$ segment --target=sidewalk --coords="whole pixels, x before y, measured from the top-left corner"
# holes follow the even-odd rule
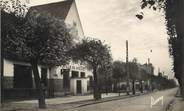
[[[125,93],[121,93],[120,97],[118,93],[108,93],[108,95],[104,94],[102,94],[102,99],[97,101],[96,102],[93,98],[93,95],[78,96],[74,96],[62,97],[56,98],[46,99],[47,109],[38,109],[38,104],[37,100],[29,100],[25,101],[13,102],[5,103],[3,109],[0,110],[3,111],[61,111],[69,109],[74,108],[85,106],[87,105],[100,103],[105,102],[127,98],[141,95],[143,94],[138,93],[135,95],[131,95],[127,96]]]
[[[77,96],[68,96],[62,97],[52,98],[46,99],[46,103],[49,105],[56,104],[63,104],[77,102],[82,101],[91,100],[93,99],[93,95],[91,93],[90,95],[86,95],[82,96],[81,95]],[[120,95],[117,93],[109,93],[106,95],[107,94],[102,94],[102,98],[115,97]],[[37,100],[26,100],[28,101],[23,101],[15,102],[13,103],[18,103],[20,104],[25,103],[32,104],[37,103]],[[125,93],[121,93],[121,95],[125,95]]]
[[[183,111],[184,107],[184,100],[181,96],[180,93],[179,89],[175,96],[175,98],[171,104],[170,105],[167,111]]]

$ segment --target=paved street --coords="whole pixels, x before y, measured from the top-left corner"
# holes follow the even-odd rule
[[[37,102],[33,100],[34,101],[27,101],[15,102],[9,103],[5,105],[5,108],[3,108],[3,111],[165,111],[166,106],[173,100],[175,95],[177,91],[177,88],[168,90],[163,91],[159,91],[148,94],[141,95],[137,94],[136,96],[127,96],[123,94],[120,97],[114,94],[109,94],[109,96],[113,96],[115,97],[106,98],[104,94],[103,97],[107,99],[103,99],[100,101],[94,101],[90,99],[92,97],[88,96],[75,96],[60,98],[51,99],[47,100],[47,105],[48,105],[47,109],[42,110],[38,109]],[[155,105],[151,108],[150,105],[151,101],[151,97],[153,97],[155,100],[159,98],[161,96],[165,97],[164,98],[164,102],[163,106],[159,103]]]
[[[77,96],[69,96],[53,98],[46,99],[47,106],[47,110],[54,109],[64,110],[65,109],[69,109],[83,105],[96,103],[97,101],[95,101],[94,102],[93,96],[91,93],[90,95],[86,95],[82,96],[81,95]],[[38,107],[38,101],[36,100],[26,100],[24,101],[18,101],[6,102],[4,105],[3,111],[8,111],[13,110],[17,111],[21,110],[25,111],[24,110],[28,111],[28,110],[32,111],[33,110],[39,110]],[[108,93],[108,95],[106,94],[102,94],[102,101],[105,101],[109,100],[122,98],[127,97],[125,93],[121,93],[121,94],[120,98],[118,93]],[[98,102],[102,102],[100,101],[98,101]]]
[[[171,100],[173,99],[177,89],[170,89],[172,90],[168,90],[157,92],[150,94],[140,96],[124,99],[113,101],[102,103],[90,105],[73,109],[66,111],[164,111],[164,110]],[[150,105],[151,101],[151,96],[156,99],[157,98],[161,96],[165,97],[164,98],[164,103],[163,107],[161,104],[154,105],[151,109]]]

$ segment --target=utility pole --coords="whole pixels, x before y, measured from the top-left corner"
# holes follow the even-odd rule
[[[128,57],[129,56],[128,53],[128,40],[126,40],[126,71],[127,75],[126,73],[127,77],[127,85],[126,90],[128,96],[129,94],[130,89],[129,80],[129,70]]]
[[[148,58],[148,66],[150,63],[150,58]]]

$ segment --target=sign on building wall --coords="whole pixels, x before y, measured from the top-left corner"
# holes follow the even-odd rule
[[[85,70],[85,66],[79,65],[66,65],[61,67],[64,69],[66,69],[77,70],[84,71]]]

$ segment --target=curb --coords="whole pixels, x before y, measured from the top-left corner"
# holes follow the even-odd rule
[[[127,96],[121,97],[120,95],[119,99],[117,96],[117,98],[113,98],[105,100],[101,100],[97,101],[94,100],[92,103],[88,103],[77,106],[78,107],[82,107],[95,104],[108,102],[117,100],[129,98],[139,96],[141,95],[133,95],[131,96]]]
[[[176,93],[174,98],[169,102],[164,111],[173,111],[173,107],[175,104],[177,96],[178,97],[180,97],[180,89],[178,89]]]
[[[175,103],[175,99],[171,100],[167,106],[166,105],[165,111],[172,111],[173,109],[173,107]]]
[[[127,95],[118,96],[114,97],[110,97],[105,99],[99,100],[98,101],[92,100],[92,102],[90,103],[83,104],[73,108],[77,108],[86,106],[96,104],[108,102],[113,101],[124,99],[135,97],[143,95],[149,94],[151,93],[144,93],[144,94],[130,95],[127,96]]]

